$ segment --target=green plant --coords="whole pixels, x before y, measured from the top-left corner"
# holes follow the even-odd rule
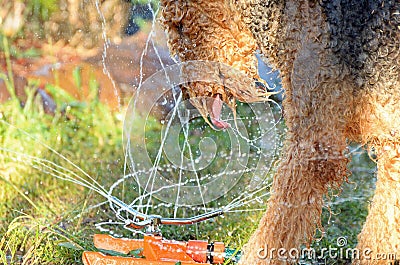
[[[7,89],[12,99],[15,100],[16,98],[14,87],[14,81],[12,69],[11,58],[9,46],[8,37],[5,35],[0,34],[0,37],[2,41],[2,48],[4,51],[5,61],[6,59],[7,74],[0,73],[0,79],[4,80]]]
[[[75,184],[59,180],[50,174],[49,169],[39,163],[43,162],[58,170],[59,174],[72,171],[83,176],[81,170],[86,172],[95,178],[100,179],[104,186],[110,186],[115,180],[111,172],[119,177],[121,167],[118,157],[122,157],[121,123],[118,114],[113,113],[94,97],[88,104],[83,104],[53,85],[48,85],[56,101],[60,107],[54,116],[45,114],[42,106],[33,89],[26,89],[27,99],[23,108],[15,97],[0,105],[0,213],[0,263],[16,263],[25,262],[31,264],[76,264],[80,259],[81,251],[63,248],[57,244],[67,241],[90,250],[90,236],[94,228],[86,224],[87,220],[95,215],[95,211],[86,211],[87,203],[103,199],[94,195],[92,191]],[[3,75],[10,90],[15,89],[3,73]],[[93,90],[98,88],[95,80],[91,80]],[[66,160],[67,156],[77,167]]]
[[[50,18],[51,14],[58,10],[58,4],[59,0],[30,0],[32,1],[27,1],[27,11],[33,20],[38,22],[41,21],[46,21]]]

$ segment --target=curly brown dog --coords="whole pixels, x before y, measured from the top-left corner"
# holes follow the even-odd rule
[[[245,247],[245,253],[241,260],[241,264],[249,265],[294,262],[294,260],[281,260],[274,258],[260,259],[257,255],[258,250],[264,247],[289,250],[309,243],[313,238],[317,227],[321,227],[320,218],[324,198],[329,188],[339,187],[348,175],[346,149],[348,141],[357,141],[367,145],[377,157],[378,172],[376,189],[366,222],[359,237],[358,250],[370,249],[372,254],[395,253],[400,258],[400,0],[323,0],[319,1],[283,0],[162,0],[162,21],[168,34],[170,50],[183,61],[194,60],[209,60],[224,63],[244,72],[251,78],[258,78],[255,53],[258,48],[271,65],[280,71],[283,86],[285,90],[284,115],[288,130],[284,152],[273,182],[272,193],[268,203],[268,208],[257,229]],[[195,86],[183,88],[190,97],[201,95],[211,96],[234,107],[236,94],[225,87]],[[218,111],[210,110],[203,106],[197,106],[210,114],[212,120],[218,120]],[[378,261],[361,259],[354,262],[387,264],[388,260]],[[224,127],[222,123],[214,122],[215,126]],[[254,88],[248,88],[248,92],[254,92]]]

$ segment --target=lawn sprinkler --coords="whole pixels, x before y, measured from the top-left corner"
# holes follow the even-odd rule
[[[195,240],[189,240],[187,242],[163,239],[160,230],[160,225],[188,225],[198,223],[221,215],[225,212],[222,209],[216,210],[190,218],[165,218],[158,215],[147,215],[139,212],[133,209],[115,197],[111,197],[110,203],[127,213],[133,216],[132,220],[127,221],[125,227],[131,230],[140,230],[147,229],[143,239],[136,239],[116,238],[109,235],[101,234],[94,235],[93,241],[95,246],[100,251],[96,252],[90,251],[85,251],[82,258],[85,265],[182,265],[205,264],[221,264],[227,260],[238,261],[240,257],[240,253],[232,249],[225,248],[224,244],[220,242],[208,243],[207,241]]]

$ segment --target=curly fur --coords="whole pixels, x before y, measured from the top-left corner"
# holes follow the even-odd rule
[[[238,10],[229,1],[210,1],[206,0],[192,1],[180,0],[174,1],[162,0],[161,5],[163,6],[162,15],[162,22],[168,34],[168,45],[173,55],[177,55],[182,61],[199,60],[205,60],[223,63],[243,72],[253,79],[259,79],[257,68],[257,60],[255,53],[257,46],[252,34],[244,23]],[[181,88],[184,94],[192,99],[192,103],[197,107],[205,118],[208,114],[207,102],[199,97],[213,97],[219,94],[225,102],[234,110],[236,106],[235,98],[247,102],[266,100],[270,94],[257,88],[253,83],[246,86],[242,86],[240,90],[229,89],[229,86],[224,86],[213,84],[208,84],[201,82],[195,82]],[[202,71],[220,71],[220,75],[224,76],[227,81],[233,73],[225,72],[221,69],[202,69]]]
[[[378,176],[375,193],[368,217],[359,238],[358,249],[371,248],[372,254],[385,253],[394,253],[400,256],[400,2],[396,0],[332,0],[310,1],[256,0],[172,1],[162,0],[164,24],[169,35],[171,49],[181,60],[208,59],[227,63],[255,77],[255,63],[250,54],[255,51],[254,39],[265,58],[276,68],[280,70],[283,85],[285,89],[284,112],[288,132],[283,156],[274,180],[268,208],[257,229],[246,246],[240,263],[248,265],[281,263],[278,259],[259,259],[256,252],[261,248],[297,248],[312,241],[316,228],[321,227],[320,220],[324,196],[330,187],[339,187],[348,174],[347,169],[346,140],[359,141],[375,151],[378,163]],[[238,28],[247,35],[244,39],[249,45],[244,59],[234,37]],[[204,95],[202,90],[188,86],[189,94]],[[361,263],[385,263],[389,261],[374,261],[360,260]],[[214,52],[215,48],[225,51],[224,56]],[[190,13],[188,6],[197,10]],[[193,48],[186,43],[193,43],[197,45]]]

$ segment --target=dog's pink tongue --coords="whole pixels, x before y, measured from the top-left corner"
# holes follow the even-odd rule
[[[221,113],[223,105],[223,101],[221,99],[219,95],[217,95],[213,101],[212,104],[211,114],[210,115],[213,125],[220,129],[225,129],[230,127],[230,124],[226,122],[221,120]]]

